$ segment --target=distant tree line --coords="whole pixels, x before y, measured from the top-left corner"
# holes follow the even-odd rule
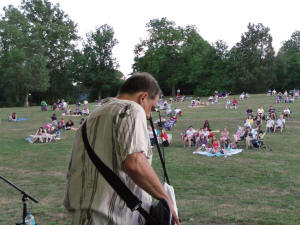
[[[4,13],[0,20],[0,106],[28,105],[30,103],[38,103],[43,99],[49,102],[53,102],[60,98],[73,102],[78,100],[82,94],[88,94],[89,100],[115,95],[119,87],[124,80],[124,76],[119,70],[118,60],[113,57],[112,50],[119,43],[114,37],[114,29],[106,24],[99,26],[93,31],[87,34],[84,40],[79,37],[76,24],[65,12],[61,10],[58,4],[54,5],[46,0],[23,0],[20,7],[9,6],[4,8]],[[244,91],[255,93],[265,92],[268,88],[285,89],[299,88],[300,76],[300,31],[295,31],[289,40],[285,41],[276,55],[272,45],[272,38],[269,28],[261,24],[248,24],[248,31],[241,35],[241,40],[230,49],[224,41],[220,40],[215,43],[209,43],[201,37],[195,26],[190,25],[185,27],[176,26],[176,23],[165,18],[151,20],[146,26],[149,36],[136,45],[134,63],[132,67],[133,71],[144,71],[153,74],[157,79],[165,95],[175,95],[175,89],[180,88],[183,93],[204,96],[210,95],[216,90],[237,93]]]

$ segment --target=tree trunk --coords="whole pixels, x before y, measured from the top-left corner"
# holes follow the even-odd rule
[[[25,100],[24,105],[24,107],[29,107],[29,100],[28,102],[29,96],[29,92],[26,92]]]
[[[19,103],[20,99],[19,100],[19,95],[17,95],[19,94],[15,95],[15,99],[17,104]]]
[[[175,89],[175,84],[173,82],[172,87],[172,95],[175,99],[176,96]]]

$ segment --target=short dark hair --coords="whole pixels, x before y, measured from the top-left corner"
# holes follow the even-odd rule
[[[143,72],[139,72],[135,73],[125,81],[125,83],[120,87],[119,94],[125,94],[125,93],[129,94],[133,94],[139,92],[148,92],[150,98],[153,99],[157,96],[160,96],[162,92],[157,81],[151,74]]]

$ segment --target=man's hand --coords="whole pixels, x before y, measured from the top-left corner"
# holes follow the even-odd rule
[[[177,225],[180,225],[179,219],[176,215],[174,207],[169,197],[165,191],[160,181],[155,172],[149,163],[144,153],[140,152],[136,152],[131,154],[127,156],[124,162],[124,170],[128,175],[136,184],[147,192],[154,197],[158,199],[165,199],[168,201],[172,214],[173,219]]]

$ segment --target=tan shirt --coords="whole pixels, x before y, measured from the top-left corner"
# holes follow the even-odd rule
[[[132,101],[113,98],[109,98],[103,101],[103,105],[95,110],[87,119],[87,134],[90,145],[103,162],[114,171],[136,196],[144,203],[146,208],[150,206],[152,200],[151,196],[133,182],[123,169],[123,163],[128,155],[137,152],[143,152],[151,165],[152,159],[152,153],[147,128],[146,115],[144,109],[138,104]],[[89,158],[82,139],[80,126],[77,132],[73,145],[72,153],[67,176],[67,185],[64,203],[65,207],[73,213],[73,225],[92,224],[96,223],[93,218],[98,218],[97,223],[122,225],[131,224],[143,224],[141,217],[138,212],[132,213],[125,203],[110,186],[98,171]]]

